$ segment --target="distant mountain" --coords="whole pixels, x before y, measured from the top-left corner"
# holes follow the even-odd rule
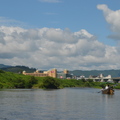
[[[31,73],[37,70],[35,69],[37,68],[31,68],[24,66],[8,66],[1,64],[0,65],[1,65],[0,68],[1,69],[5,71],[17,73],[22,73],[24,71]]]
[[[113,77],[120,77],[120,70],[95,70],[85,71],[79,70],[75,70],[73,71],[69,71],[69,73],[75,75],[75,76],[79,76],[84,75],[85,77],[89,77],[90,75],[95,76],[99,76],[97,75],[103,74],[105,76],[111,75]]]
[[[74,71],[69,71],[69,73],[74,75],[75,76],[79,76],[84,75],[85,77],[89,77],[90,75],[95,76],[99,76],[97,75],[103,74],[105,76],[111,75],[113,77],[120,77],[120,70],[91,70],[87,71],[83,70],[72,70]],[[26,66],[18,66],[20,65],[16,66],[12,66],[8,65],[0,64],[0,69],[2,69],[2,70],[16,73],[22,73],[20,72],[25,71],[31,73],[37,70],[35,69],[37,68],[30,68]]]
[[[0,64],[0,69],[2,68],[6,68],[11,66],[9,65],[8,65]]]

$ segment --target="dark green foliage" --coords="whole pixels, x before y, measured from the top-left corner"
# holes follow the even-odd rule
[[[2,70],[0,70],[0,73],[6,73]]]
[[[86,81],[83,77],[81,80],[82,82],[86,82]]]
[[[0,85],[0,89],[4,87],[3,86],[1,82]]]
[[[45,77],[43,81],[43,88],[50,89],[56,89],[60,88],[60,81],[57,79],[50,77]]]
[[[90,82],[93,82],[93,79],[89,79],[86,81]]]
[[[32,76],[27,80],[26,80],[24,84],[25,86],[25,88],[32,88],[33,85],[38,83],[38,80],[33,76]]]
[[[25,81],[19,78],[18,78],[14,84],[14,87],[17,88],[25,88],[25,84],[24,86],[25,82]]]

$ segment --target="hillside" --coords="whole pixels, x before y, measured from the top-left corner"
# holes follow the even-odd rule
[[[32,88],[33,85],[38,83],[38,81],[35,77],[31,76],[27,76],[20,74],[18,74],[10,72],[6,72],[2,70],[0,70],[0,88]]]
[[[36,71],[36,69],[35,68],[31,68],[24,66],[8,66],[1,64],[0,65],[1,65],[0,68],[0,69],[8,72],[21,73],[23,72],[21,71],[26,71],[31,73],[32,72]]]
[[[0,69],[2,68],[6,68],[11,66],[9,65],[8,65],[0,64]]]

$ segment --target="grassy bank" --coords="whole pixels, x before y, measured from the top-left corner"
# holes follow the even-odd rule
[[[101,82],[92,82],[94,81],[90,79],[86,81],[84,79],[80,80],[72,79],[62,79],[47,77],[36,77],[19,74],[16,74],[11,72],[7,72],[0,70],[0,86],[1,90],[3,88],[33,88],[52,89],[50,88],[58,89],[66,87],[86,87],[99,88],[103,87],[103,83],[101,86]],[[114,87],[117,89],[120,89],[120,84],[117,84],[118,85]],[[105,87],[105,84],[104,85]]]
[[[33,85],[33,88],[56,88],[54,89],[58,88],[58,89],[66,87],[90,87],[97,88],[101,88],[100,83],[101,82],[93,82],[92,80],[88,80],[88,81],[83,80],[69,79],[70,80],[66,79],[62,79],[47,77],[41,77],[43,78],[40,77],[35,78],[38,80],[38,83]]]
[[[10,72],[5,72],[1,70],[0,71],[0,88],[32,88],[34,84],[37,84],[38,82],[38,81],[35,77],[31,76],[26,76],[21,74],[17,74]]]

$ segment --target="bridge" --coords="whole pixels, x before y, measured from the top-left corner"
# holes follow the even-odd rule
[[[91,75],[87,78],[85,76],[81,76],[77,78],[78,80],[80,79],[84,79],[88,80],[86,79],[91,79],[95,82],[107,82],[116,83],[120,83],[120,77],[111,77],[111,75],[105,76],[107,77],[103,76],[103,74],[98,75],[100,76],[91,76]]]

